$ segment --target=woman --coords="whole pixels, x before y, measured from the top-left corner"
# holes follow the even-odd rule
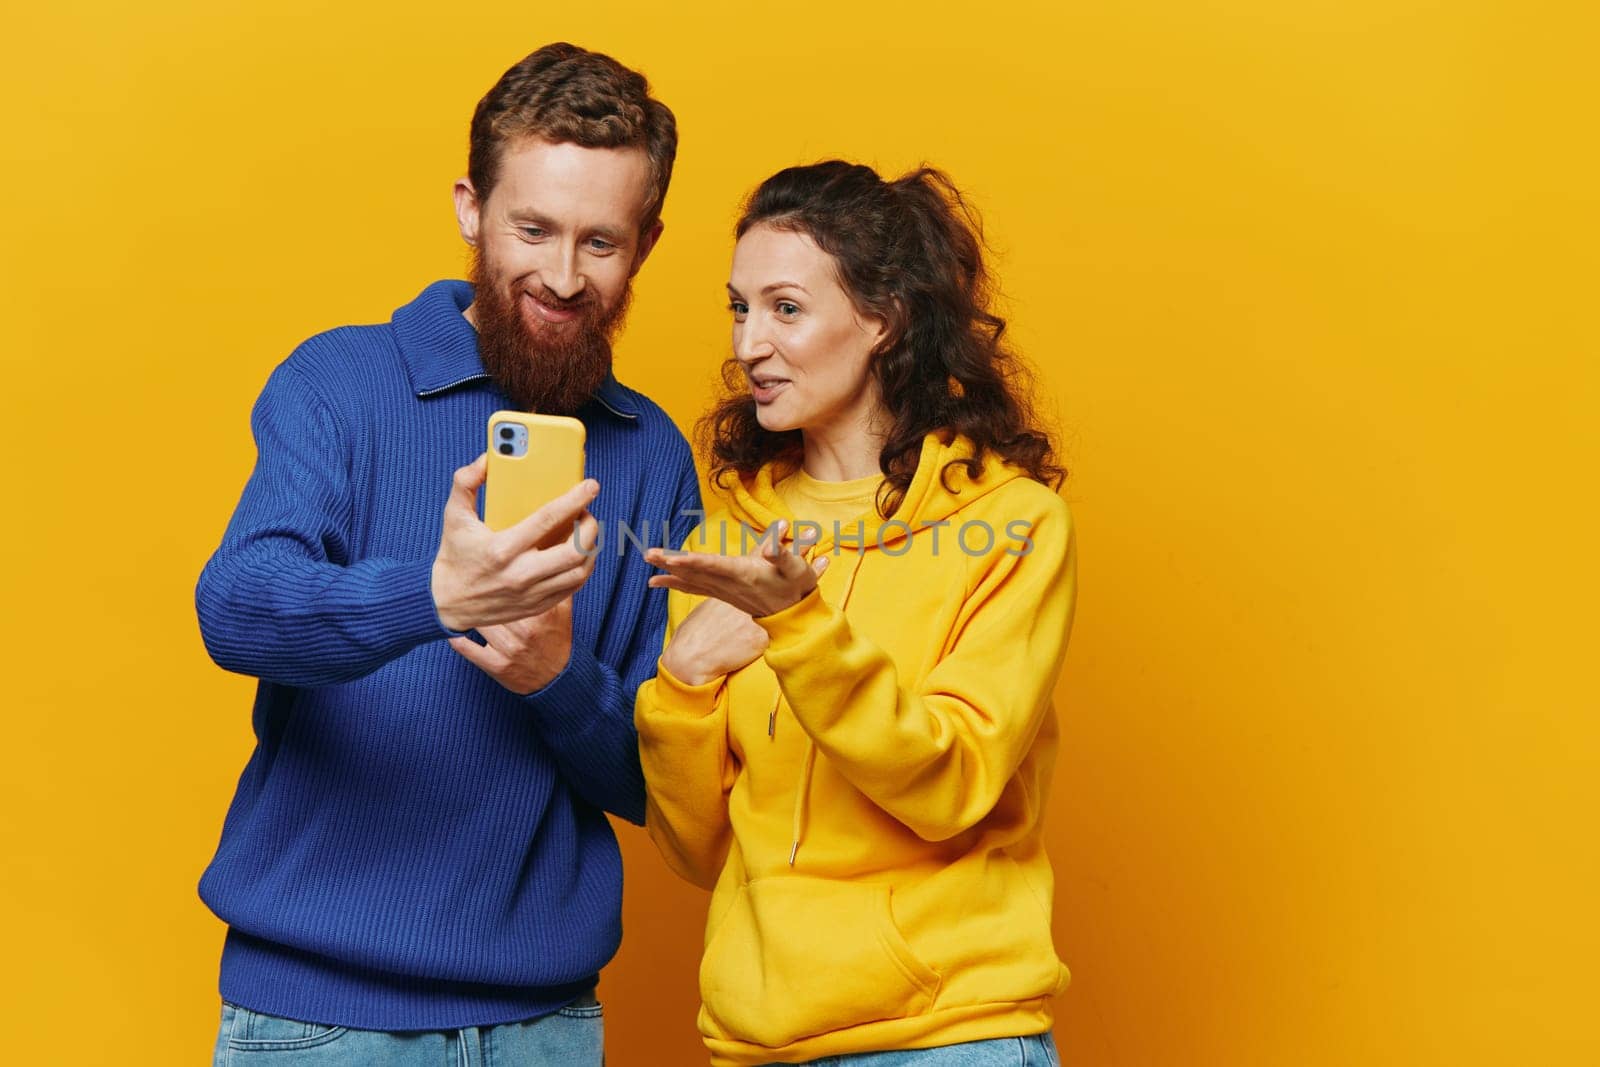
[[[1075,571],[1069,512],[1050,487],[1061,480],[1047,435],[1035,427],[995,316],[977,228],[948,178],[927,168],[887,183],[868,167],[830,162],[785,170],[759,186],[739,222],[730,285],[734,354],[727,377],[736,391],[705,419],[716,494],[684,553],[648,552],[670,594],[668,641],[655,679],[639,689],[636,707],[652,837],[675,872],[713,891],[702,963],[700,1028],[715,1064],[828,1062],[932,1064],[1055,1063],[1050,1000],[1068,981],[1050,941],[1052,875],[1039,834],[1057,736],[1051,701],[1072,616]]]

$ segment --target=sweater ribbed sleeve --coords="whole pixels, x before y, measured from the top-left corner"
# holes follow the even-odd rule
[[[374,558],[348,564],[349,460],[331,409],[288,361],[274,371],[254,407],[251,423],[259,457],[219,548],[203,570],[196,589],[196,606],[203,640],[214,661],[224,669],[287,685],[319,686],[357,679],[426,641],[450,636],[438,618],[431,591],[431,562]]]

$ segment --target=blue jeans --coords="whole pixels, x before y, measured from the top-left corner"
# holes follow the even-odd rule
[[[1029,1036],[983,1040],[923,1049],[873,1052],[827,1057],[807,1062],[803,1067],[1059,1067],[1059,1060],[1051,1031]]]
[[[443,1031],[387,1032],[299,1022],[259,1013],[224,1002],[212,1067],[544,1067],[555,1063],[565,1067],[603,1067],[603,1009],[590,993],[552,1014],[533,1021]]]

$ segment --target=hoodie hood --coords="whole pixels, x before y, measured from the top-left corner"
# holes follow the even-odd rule
[[[948,520],[953,514],[1025,473],[992,455],[985,457],[978,479],[969,478],[966,465],[977,452],[969,438],[955,434],[947,444],[934,432],[924,438],[914,476],[895,512],[872,530],[873,514],[868,516],[869,525],[864,547],[870,549],[892,545],[930,525]],[[773,464],[766,464],[751,479],[733,478],[721,493],[730,518],[760,532],[779,519],[793,519],[775,486]],[[816,546],[808,555],[815,556],[833,548],[833,530],[823,530]]]

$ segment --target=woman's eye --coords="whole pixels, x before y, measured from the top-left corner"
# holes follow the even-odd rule
[[[732,311],[736,319],[742,320],[748,311],[747,305],[739,301],[731,301],[728,306],[729,310]]]
[[[787,301],[779,301],[776,306],[779,314],[786,316],[792,316],[796,315],[801,311],[797,304]]]

